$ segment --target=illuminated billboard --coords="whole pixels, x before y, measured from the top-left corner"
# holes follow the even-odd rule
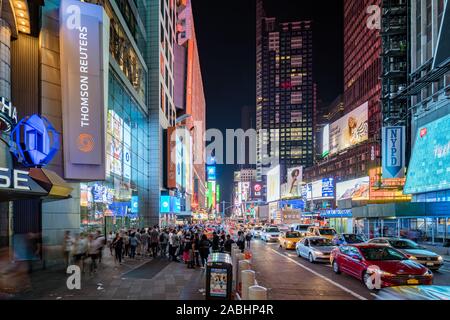
[[[415,194],[435,191],[446,190],[450,189],[450,114],[419,128],[417,134],[407,174],[406,184],[404,190],[406,194]]]
[[[336,186],[336,201],[347,199],[351,199],[356,201],[359,200],[369,200],[369,176],[346,181],[337,183]]]
[[[299,187],[302,181],[302,176],[303,170],[302,166],[298,166],[300,167],[295,167],[287,169],[287,181],[286,194],[282,196],[290,197],[293,197],[300,196],[300,191]]]
[[[275,201],[280,199],[280,167],[279,165],[268,171],[267,176],[267,202],[270,202]]]
[[[330,129],[330,125],[328,124],[326,124],[323,129],[322,134],[322,157],[325,157],[329,155],[330,151]]]
[[[333,198],[334,196],[334,179],[332,178],[323,178],[323,179],[315,181],[307,185],[306,186],[306,195],[307,199],[320,199]],[[303,191],[303,194],[305,194],[305,191]]]
[[[333,154],[358,144],[368,139],[368,102],[366,102],[360,106],[331,124],[329,129],[330,133],[329,146],[330,152],[328,153]]]
[[[216,167],[214,166],[207,166],[207,180],[210,181],[215,181],[216,179]]]
[[[106,169],[105,164],[105,115],[108,92],[109,42],[110,20],[102,6],[73,0],[62,0],[60,4],[59,17],[59,36],[62,114],[63,118],[64,173],[66,179],[81,180],[105,180]]]

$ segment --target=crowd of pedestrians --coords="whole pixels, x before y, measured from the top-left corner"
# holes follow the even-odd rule
[[[63,246],[66,265],[77,264],[83,272],[88,269],[90,274],[97,272],[98,266],[102,259],[103,249],[107,248],[115,260],[115,264],[121,265],[125,258],[133,259],[140,258],[163,258],[175,262],[184,262],[188,268],[205,268],[210,252],[222,252],[231,253],[232,244],[235,243],[230,234],[227,234],[221,225],[216,226],[213,231],[203,225],[195,224],[186,224],[181,226],[161,228],[157,226],[139,229],[120,230],[114,234],[110,232],[105,238],[100,231],[90,234],[82,233],[73,237],[68,230],[65,234]],[[243,253],[250,245],[251,236],[239,230],[236,239],[236,243]]]

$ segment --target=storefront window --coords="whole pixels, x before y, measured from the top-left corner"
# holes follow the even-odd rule
[[[398,235],[398,220],[396,219],[385,219],[387,220],[383,220],[383,235],[381,236],[388,237],[397,237]]]
[[[98,229],[108,232],[118,230],[122,228],[137,227],[141,225],[141,215],[148,210],[148,171],[149,152],[148,147],[148,122],[145,115],[141,112],[140,108],[120,82],[112,70],[110,70],[108,107],[106,116],[107,120],[106,133],[106,181],[91,182],[80,185],[81,197],[80,203],[82,228],[87,231]]]

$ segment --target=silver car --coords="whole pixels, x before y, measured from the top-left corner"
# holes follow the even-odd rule
[[[369,240],[368,243],[372,243],[383,244],[388,245],[396,249],[406,255],[409,259],[417,262],[425,266],[430,270],[435,271],[439,269],[443,264],[443,258],[439,255],[427,249],[408,239],[404,239],[391,237],[382,237]]]
[[[296,243],[296,252],[299,257],[307,258],[311,263],[318,262],[330,262],[330,256],[331,252],[335,247],[330,240],[324,237],[306,237]]]
[[[251,230],[252,237],[253,236],[255,238],[259,238],[261,237],[261,233],[263,229],[263,227],[257,226],[255,227]]]
[[[264,228],[261,233],[261,240],[262,240],[266,242],[278,242],[278,238],[280,234],[280,229],[279,231],[278,227],[270,226],[265,228]]]

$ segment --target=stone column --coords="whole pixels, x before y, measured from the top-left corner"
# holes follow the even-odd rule
[[[9,101],[11,100],[11,81],[10,52],[11,34],[11,30],[9,24],[4,20],[0,18],[0,97],[3,97]]]
[[[10,69],[10,45],[11,31],[8,23],[0,18],[0,97],[5,97],[9,102],[11,98]],[[0,247],[8,244],[8,234],[9,224],[7,224],[9,212],[9,203],[7,202],[0,203]],[[11,161],[9,153],[9,147],[4,142],[0,140],[0,164],[6,165],[11,165]],[[0,136],[6,137],[7,134],[0,132]]]

